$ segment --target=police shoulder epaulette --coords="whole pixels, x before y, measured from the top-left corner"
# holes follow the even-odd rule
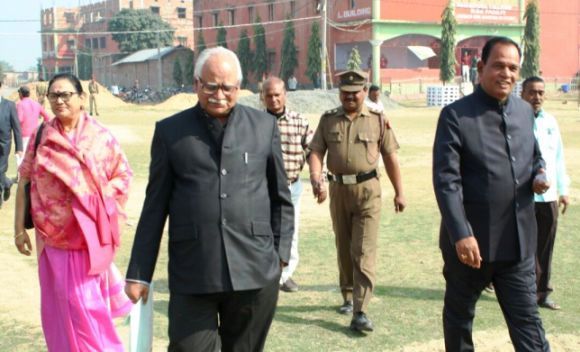
[[[331,109],[324,112],[322,116],[325,117],[323,116],[328,116],[333,115],[337,113],[338,109],[334,108],[335,109]]]

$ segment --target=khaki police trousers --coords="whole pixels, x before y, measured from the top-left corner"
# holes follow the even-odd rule
[[[344,300],[352,300],[354,312],[365,312],[372,297],[375,279],[377,244],[381,205],[381,190],[379,178],[372,179],[355,185],[345,185],[330,181],[329,191],[330,197],[330,210],[335,236],[338,262],[340,287]]]

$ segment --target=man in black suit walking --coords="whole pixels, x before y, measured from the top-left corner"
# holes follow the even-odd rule
[[[544,173],[542,160],[533,134],[533,112],[529,104],[510,93],[518,76],[521,53],[517,44],[508,38],[494,37],[485,44],[478,66],[480,82],[474,93],[444,108],[439,118],[433,150],[433,183],[442,218],[440,233],[440,246],[444,262],[443,272],[446,282],[443,318],[446,351],[473,351],[472,328],[476,303],[484,287],[492,281],[516,351],[550,351],[536,305],[535,258],[537,232],[534,214],[534,193],[544,193],[549,186]]]
[[[276,119],[268,114],[236,103],[242,76],[239,60],[232,51],[218,47],[203,51],[195,64],[195,75],[199,102],[196,106],[157,123],[152,141],[150,173],[144,205],[135,238],[127,274],[126,293],[135,302],[141,298],[146,300],[158,253],[165,221],[169,216],[169,351],[262,351],[274,315],[281,269],[289,260],[293,229],[293,209],[284,168]]]
[[[10,196],[10,189],[14,181],[7,177],[6,174],[8,167],[8,159],[10,154],[12,135],[15,143],[15,152],[18,156],[22,157],[23,149],[20,125],[14,102],[6,99],[0,96],[0,208],[3,202],[8,200]],[[0,92],[2,88],[2,83],[0,80]]]

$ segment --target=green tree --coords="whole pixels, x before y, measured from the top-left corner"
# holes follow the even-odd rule
[[[526,7],[524,18],[526,21],[523,39],[523,60],[521,72],[521,78],[525,79],[526,78],[539,75],[540,38],[540,25],[538,4],[536,0],[531,0]]]
[[[216,44],[217,46],[221,46],[225,48],[227,48],[227,38],[226,40],[227,34],[227,30],[224,28],[222,23],[220,21],[219,26],[217,32]]]
[[[195,54],[198,58],[200,54],[200,53],[206,49],[206,45],[202,30],[201,32],[200,30],[196,41],[195,50]]]
[[[441,38],[440,65],[440,79],[444,84],[451,81],[455,78],[456,72],[455,40],[455,38],[457,23],[454,14],[454,8],[452,0],[449,3],[442,13],[442,20],[441,24],[442,28]]]
[[[307,63],[307,67],[306,74],[315,85],[316,85],[319,78],[320,70],[321,69],[322,45],[320,38],[320,31],[318,22],[313,22],[311,29],[311,33],[308,44]]]
[[[254,62],[254,66],[253,70],[258,81],[261,80],[264,73],[267,72],[267,52],[265,32],[264,26],[261,23],[259,15],[256,19],[256,23],[253,27],[254,31],[254,41],[255,47]]]
[[[185,55],[184,76],[184,83],[189,86],[193,85],[194,79],[194,56],[192,51],[188,50],[186,56]]]
[[[168,46],[173,44],[174,29],[157,15],[148,10],[123,9],[112,17],[108,26],[108,30],[114,32],[133,32],[131,33],[116,33],[112,34],[112,39],[118,43],[120,51],[126,53],[132,53],[139,50],[151,48],[155,48],[159,46]]]
[[[179,59],[176,59],[173,66],[173,77],[174,81],[178,87],[181,87],[183,83],[183,72]]]
[[[242,87],[246,87],[248,83],[248,77],[251,72],[253,68],[253,56],[250,45],[250,40],[246,29],[243,29],[240,34],[240,38],[238,42],[237,51],[238,58],[239,58],[243,76]]]
[[[294,25],[292,21],[285,22],[286,23],[281,51],[281,58],[280,77],[286,82],[291,75],[293,75],[295,70],[298,65],[298,56],[297,49],[295,43],[295,32]]]
[[[358,49],[356,45],[351,49],[347,63],[347,69],[350,70],[360,70],[360,66],[362,61]]]
[[[84,50],[77,53],[78,77],[82,80],[88,80],[92,78],[93,71],[92,62],[92,53],[89,48],[89,50]]]

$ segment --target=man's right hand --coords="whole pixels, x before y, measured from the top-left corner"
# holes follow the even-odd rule
[[[470,236],[457,241],[455,244],[457,255],[460,262],[471,267],[478,270],[481,266],[482,258],[481,258],[477,241],[474,236]]]
[[[131,301],[135,304],[142,298],[143,300],[143,305],[147,302],[149,287],[145,284],[134,282],[126,282],[124,291]]]

